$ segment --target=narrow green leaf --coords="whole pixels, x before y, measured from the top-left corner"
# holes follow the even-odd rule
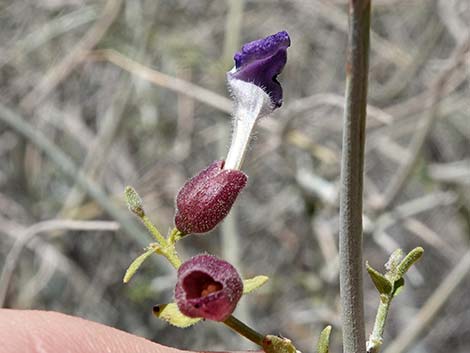
[[[404,287],[405,283],[405,281],[403,277],[401,277],[401,278],[394,282],[393,290],[392,294],[392,298],[398,296],[396,295],[400,294]]]
[[[393,285],[392,284],[386,277],[376,270],[370,266],[368,262],[366,262],[366,266],[368,273],[372,280],[375,286],[380,294],[390,294],[392,290]]]
[[[397,275],[401,277],[408,271],[410,267],[420,259],[424,252],[424,249],[421,247],[416,247],[408,253],[398,266],[397,269]]]
[[[243,280],[244,289],[243,290],[243,294],[247,294],[257,289],[262,286],[268,281],[269,277],[263,275],[259,275],[252,278]]]
[[[145,252],[136,258],[130,265],[126,271],[123,280],[124,283],[128,283],[133,276],[142,264],[150,255],[154,253],[156,249],[154,248],[148,248]]]
[[[317,347],[317,352],[320,353],[328,353],[329,351],[329,340],[331,332],[332,327],[329,325],[324,328],[320,334],[320,335]]]
[[[165,304],[155,305],[153,308],[153,312],[155,316],[167,322],[172,325],[182,328],[185,328],[193,325],[202,320],[202,318],[191,318],[184,315],[180,311],[175,303]]]

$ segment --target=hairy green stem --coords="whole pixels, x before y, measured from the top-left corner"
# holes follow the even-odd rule
[[[252,329],[239,320],[233,316],[231,316],[223,322],[226,325],[241,335],[258,345],[262,347],[263,345],[263,340],[265,336]]]
[[[343,150],[341,166],[340,221],[339,240],[340,262],[340,286],[342,310],[343,336],[343,353],[362,353],[366,351],[365,336],[362,272],[363,263],[362,254],[362,207],[365,131],[367,96],[370,19],[370,0],[350,0],[349,11],[349,33],[347,54],[345,106],[343,122]]]
[[[162,248],[163,247],[167,246],[167,242],[166,240],[161,234],[152,222],[144,212],[142,212],[142,214],[138,216],[147,229],[152,235],[159,244]]]
[[[367,346],[367,353],[378,353],[382,345],[383,341],[383,335],[388,314],[390,308],[391,300],[390,296],[382,295],[378,308],[373,329],[368,341]]]

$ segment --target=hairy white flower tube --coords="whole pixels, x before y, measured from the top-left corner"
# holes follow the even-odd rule
[[[232,77],[231,74],[235,68],[227,74],[229,90],[234,102],[233,127],[231,144],[224,165],[223,169],[231,169],[240,170],[243,163],[253,130],[257,121],[260,117],[265,116],[273,111],[273,104],[268,94],[260,87],[252,83],[243,81]]]

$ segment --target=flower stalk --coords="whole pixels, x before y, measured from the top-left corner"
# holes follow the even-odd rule
[[[242,322],[232,315],[226,319],[223,323],[230,328],[244,337],[261,347],[263,346],[263,342],[264,336],[251,328]]]

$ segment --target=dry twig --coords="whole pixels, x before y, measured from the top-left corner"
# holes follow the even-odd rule
[[[441,72],[434,85],[433,93],[431,97],[432,101],[430,111],[420,122],[413,137],[409,147],[410,153],[398,170],[393,176],[378,204],[375,206],[377,210],[384,210],[390,207],[396,199],[406,184],[413,171],[427,137],[431,130],[434,122],[439,114],[438,107],[439,102],[446,84],[452,72],[458,68],[464,63],[466,55],[470,48],[470,40],[468,40],[455,50],[450,66],[446,68]]]

